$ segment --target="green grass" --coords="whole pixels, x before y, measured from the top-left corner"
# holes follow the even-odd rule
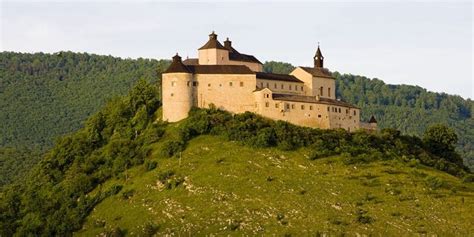
[[[266,235],[270,234],[303,236],[327,233],[332,235],[343,234],[373,234],[385,236],[415,235],[425,233],[443,236],[467,236],[474,233],[474,211],[474,186],[448,174],[418,165],[412,167],[398,161],[382,161],[359,165],[345,165],[340,157],[330,157],[312,161],[307,158],[308,150],[302,149],[288,153],[277,149],[257,149],[240,145],[217,136],[200,136],[190,141],[185,151],[173,158],[160,157],[159,149],[166,139],[152,145],[154,149],[149,158],[158,162],[158,168],[147,172],[143,166],[135,167],[120,176],[103,184],[101,188],[116,184],[124,185],[122,191],[100,203],[87,218],[82,230],[76,232],[76,236],[95,236],[120,226],[130,236],[143,236],[145,224],[158,225],[157,235],[173,234],[180,235]],[[170,127],[167,137],[174,135]],[[125,192],[134,194],[125,198]]]

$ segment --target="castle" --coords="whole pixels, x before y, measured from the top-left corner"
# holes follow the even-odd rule
[[[203,108],[213,105],[220,109],[235,113],[242,113],[248,111],[276,120],[283,120],[297,125],[327,129],[340,128],[352,131],[362,128],[372,130],[376,129],[376,120],[372,117],[369,123],[360,123],[360,108],[336,98],[336,92],[335,79],[324,66],[324,58],[318,45],[314,60],[314,67],[297,67],[289,75],[263,72],[263,65],[258,59],[251,55],[240,53],[232,46],[232,42],[227,38],[223,45],[218,41],[216,33],[212,32],[209,36],[209,40],[198,50],[198,58],[190,58],[182,61],[180,56],[176,55],[168,69],[162,74],[163,121],[174,122],[186,118],[192,106]]]

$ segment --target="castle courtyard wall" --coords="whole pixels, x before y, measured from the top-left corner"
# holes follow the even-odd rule
[[[209,108],[210,103],[214,105],[218,108],[235,113],[242,113],[247,111],[254,112],[255,110],[255,104],[254,97],[252,93],[256,87],[255,74],[196,74],[194,80],[198,82],[195,88],[194,99],[194,105],[201,108]]]

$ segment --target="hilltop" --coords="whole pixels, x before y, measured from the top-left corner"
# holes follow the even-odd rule
[[[323,130],[299,127],[284,122],[268,120],[250,113],[234,115],[215,109],[193,110],[189,118],[179,123],[170,124],[156,120],[161,113],[157,87],[140,80],[127,96],[112,100],[106,107],[87,119],[84,128],[59,140],[25,179],[3,189],[0,201],[1,235],[69,236],[72,232],[85,236],[103,233],[107,235],[148,235],[169,233],[182,234],[196,233],[205,234],[244,234],[277,233],[301,235],[307,233],[385,233],[389,235],[412,233],[430,233],[464,235],[473,231],[470,225],[474,220],[472,210],[474,187],[472,183],[473,177],[465,168],[454,150],[454,140],[438,139],[455,134],[449,128],[439,126],[427,131],[423,139],[413,136],[404,135],[394,129],[386,129],[378,133],[359,132],[349,133],[344,130]]]
[[[0,68],[0,118],[2,122],[0,126],[0,186],[21,178],[40,160],[41,154],[51,148],[55,139],[84,127],[84,120],[105,105],[107,101],[117,96],[124,96],[139,79],[159,84],[162,72],[169,64],[168,60],[127,59],[83,53],[63,52],[52,54],[37,53],[31,54],[8,52],[0,52],[0,64],[6,66]],[[404,85],[386,85],[381,80],[346,74],[334,73],[337,85],[337,96],[362,108],[361,115],[363,120],[367,120],[371,115],[375,115],[378,120],[380,128],[395,128],[406,134],[421,136],[428,126],[435,123],[444,123],[454,128],[459,137],[457,149],[461,153],[466,165],[473,167],[474,155],[474,121],[472,117],[473,102],[457,96],[430,92],[420,87]],[[277,62],[265,62],[264,67],[265,72],[288,73],[293,68],[292,64]]]

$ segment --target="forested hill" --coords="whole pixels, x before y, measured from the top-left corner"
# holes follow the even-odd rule
[[[161,73],[169,64],[168,60],[125,59],[109,56],[102,56],[83,53],[63,52],[52,54],[29,54],[2,52],[0,58],[0,139],[0,186],[19,176],[39,159],[37,152],[51,147],[56,137],[72,132],[80,128],[87,117],[94,113],[110,99],[116,96],[123,95],[141,78],[150,82],[159,82]],[[365,119],[372,114],[376,114],[380,127],[393,127],[410,134],[421,134],[430,123],[446,123],[454,128],[459,136],[459,150],[470,167],[474,167],[474,123],[472,117],[473,102],[457,96],[429,92],[419,87],[386,85],[382,81],[353,75],[342,75],[335,73],[338,85],[338,95],[344,99],[363,107],[362,114]],[[286,73],[294,67],[289,63],[266,62],[264,66],[265,70],[281,73]]]
[[[140,78],[150,82],[155,82],[159,80],[162,71],[170,64],[168,60],[133,59],[125,59],[109,56],[103,56],[84,53],[62,52],[51,54],[38,53],[34,54],[3,52],[0,55],[0,180],[0,186],[9,182],[33,165],[39,158],[38,152],[42,151],[51,147],[57,137],[75,131],[81,127],[85,119],[94,113],[113,97],[125,95],[136,82]]]
[[[333,74],[336,79],[337,96],[362,108],[362,119],[367,121],[371,115],[375,115],[377,119],[380,128],[395,128],[406,134],[421,135],[429,125],[437,123],[442,123],[454,128],[459,137],[458,150],[463,157],[465,162],[469,167],[474,168],[474,121],[472,112],[474,108],[474,102],[469,99],[466,100],[459,96],[449,95],[445,93],[437,93],[428,91],[418,86],[404,85],[389,85],[378,79],[370,79],[366,77],[349,74],[341,74],[335,71]],[[283,73],[288,73],[292,71],[294,66],[288,63],[271,61],[265,63],[264,70],[268,72]]]

